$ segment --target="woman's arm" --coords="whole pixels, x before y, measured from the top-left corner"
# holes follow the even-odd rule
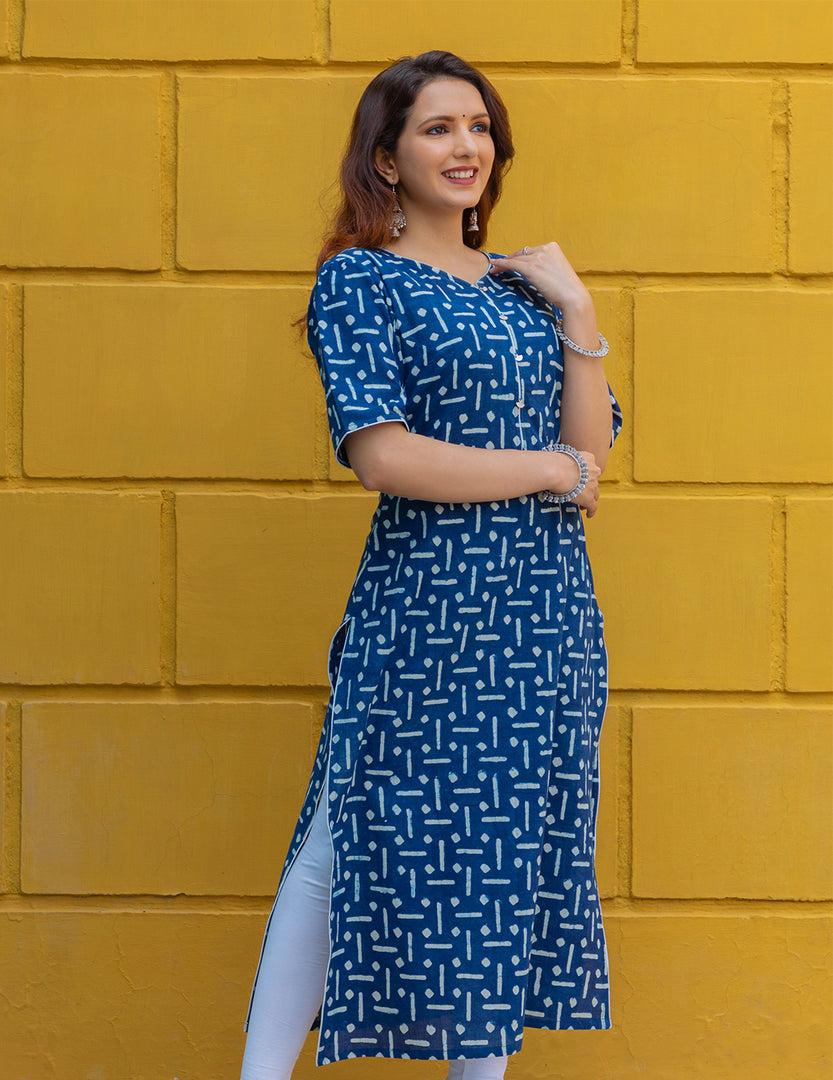
[[[564,368],[560,410],[561,416],[561,441],[576,447],[587,447],[593,454],[598,465],[603,469],[608,457],[612,431],[612,409],[602,359],[583,356],[563,344]],[[523,274],[547,300],[562,311],[564,333],[579,346],[593,351],[600,347],[594,307],[591,297],[557,244],[551,243],[527,249],[527,255],[520,252],[494,262],[493,273],[509,268]]]
[[[343,444],[353,469],[366,489],[413,499],[436,502],[477,502],[510,499],[544,490],[569,492],[578,482],[578,465],[565,453],[507,449],[486,449],[451,443],[409,432],[401,422],[385,422],[346,435]],[[590,470],[590,480],[575,501],[591,517],[595,513],[599,497],[598,478],[600,472],[592,452],[581,449]]]

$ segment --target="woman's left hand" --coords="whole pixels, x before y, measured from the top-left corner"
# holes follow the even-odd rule
[[[503,258],[494,260],[490,272],[496,275],[506,270],[512,270],[523,274],[546,300],[565,312],[586,306],[590,298],[588,291],[575,272],[558,244],[553,241],[536,247],[526,247]]]

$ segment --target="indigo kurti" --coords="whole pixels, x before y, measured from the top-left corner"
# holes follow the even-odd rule
[[[599,779],[598,742],[607,699],[607,658],[579,509],[545,502],[537,495],[478,503],[435,503],[381,494],[342,622],[329,645],[330,702],[310,783],[284,870],[285,875],[308,832],[329,762],[328,815],[334,850],[330,921],[331,955],[320,1024],[318,1064],[361,1055],[429,1059],[513,1054],[519,1050],[524,1027],[597,1029],[610,1027],[607,959],[594,866]],[[347,465],[341,441],[352,431],[391,420],[438,440],[487,448],[541,449],[558,440],[562,358],[553,309],[519,273],[485,274],[475,285],[425,264],[385,251],[349,249],[329,260],[319,272],[309,306],[309,343],[319,363],[336,456]],[[614,438],[622,415],[613,399]]]

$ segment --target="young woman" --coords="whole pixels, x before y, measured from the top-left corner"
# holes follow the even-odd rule
[[[343,620],[329,647],[331,696],[315,766],[268,926],[250,1007],[243,1080],[288,1079],[308,1030],[319,1022],[318,1064],[367,1056],[449,1060],[449,1078],[497,1080],[521,1045],[524,1028],[609,1028],[607,959],[594,872],[599,734],[607,699],[606,652],[584,541],[581,509],[591,518],[599,500],[598,478],[622,419],[602,370],[606,344],[598,331],[591,298],[556,243],[529,245],[505,258],[480,250],[513,151],[506,109],[486,77],[452,54],[433,52],[399,61],[371,81],[358,106],[342,170],[343,204],[323,251],[309,309],[309,341],[319,365],[337,457],[380,497]]]

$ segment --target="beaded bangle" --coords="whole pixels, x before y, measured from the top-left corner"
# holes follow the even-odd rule
[[[609,345],[607,341],[601,333],[598,334],[601,346],[598,350],[588,350],[574,343],[566,334],[563,330],[563,318],[559,315],[556,320],[555,331],[558,338],[572,350],[581,355],[592,358],[601,358],[606,356],[609,351]]]
[[[554,443],[543,448],[544,450],[563,453],[571,457],[579,467],[579,480],[575,487],[567,493],[558,493],[548,490],[539,492],[539,498],[543,501],[558,504],[569,502],[575,499],[583,490],[589,478],[589,468],[585,459],[578,450],[567,444],[559,443]]]

